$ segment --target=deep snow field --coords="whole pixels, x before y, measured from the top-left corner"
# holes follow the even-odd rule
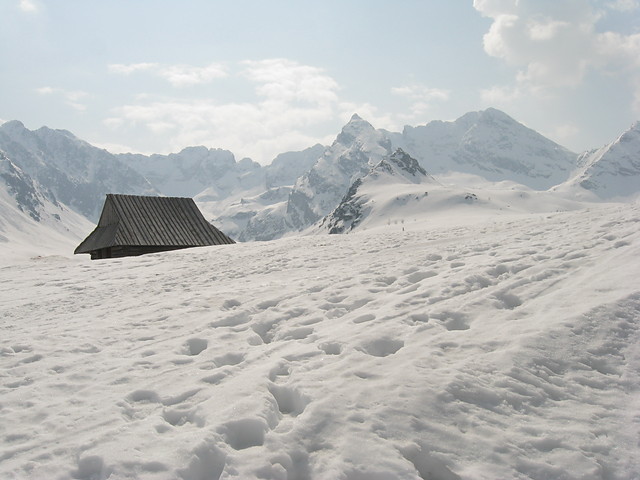
[[[297,237],[268,242],[196,249],[124,259],[91,262],[87,257],[52,256],[3,262],[0,273],[0,479],[334,479],[357,480],[408,479],[640,479],[640,203],[602,205],[569,212],[508,215],[453,226],[450,222],[399,225],[347,235]]]

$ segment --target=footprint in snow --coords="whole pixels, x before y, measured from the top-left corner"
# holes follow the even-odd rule
[[[241,325],[248,322],[252,317],[246,312],[242,311],[240,312],[234,313],[220,320],[215,321],[210,323],[210,326],[214,328],[219,327],[232,327],[236,326]]]
[[[261,310],[266,310],[270,308],[272,308],[276,306],[280,303],[280,300],[273,299],[275,300],[269,300],[263,301],[257,304],[257,308]]]
[[[219,479],[224,469],[226,461],[226,455],[221,449],[207,442],[204,442],[193,450],[190,461],[187,467],[176,471],[182,479],[191,479],[206,478],[214,480]]]
[[[262,446],[264,443],[265,435],[268,429],[267,425],[263,419],[253,418],[246,418],[228,422],[220,427],[217,431],[223,435],[226,443],[235,450],[243,450],[255,446]]]
[[[404,345],[404,341],[390,338],[382,337],[364,343],[357,349],[369,355],[377,357],[385,357],[397,353]]]
[[[227,310],[231,310],[241,306],[241,302],[239,300],[233,299],[228,299],[223,302],[222,309]]]
[[[196,338],[192,338],[187,340],[183,346],[182,353],[189,356],[196,356],[203,352],[203,351],[207,349],[208,345],[208,341],[206,339]]]
[[[288,414],[294,416],[299,416],[310,402],[309,398],[302,394],[297,389],[290,387],[273,384],[269,384],[268,388],[275,400],[281,414]]]
[[[503,309],[507,309],[512,310],[522,305],[522,300],[517,296],[513,294],[506,292],[501,292],[494,294],[498,301],[496,304],[497,308]]]
[[[278,336],[278,340],[301,340],[306,338],[314,332],[314,329],[311,327],[297,327],[299,328],[294,328],[287,331],[283,332],[283,334]]]
[[[202,382],[207,383],[212,385],[216,385],[220,383],[227,375],[227,374],[223,372],[219,372],[212,375],[210,375],[201,379]]]
[[[325,342],[318,345],[318,348],[323,351],[328,355],[341,355],[343,348],[343,344],[336,342]]]
[[[364,314],[359,316],[352,320],[353,322],[357,324],[371,321],[375,319],[377,315],[371,314]]]
[[[214,358],[214,362],[217,367],[228,366],[232,366],[240,364],[245,358],[245,354],[241,353],[235,353],[231,352],[224,355],[220,356]]]
[[[414,284],[418,283],[425,279],[433,277],[438,275],[438,273],[434,271],[430,270],[428,271],[418,271],[410,274],[406,277],[410,284]]]
[[[291,366],[287,363],[281,362],[272,368],[269,373],[268,377],[270,381],[275,383],[284,381],[288,378],[291,373]]]
[[[431,317],[441,321],[443,325],[448,331],[463,330],[467,330],[470,328],[468,318],[463,314],[458,312],[446,311],[441,312],[432,314]]]

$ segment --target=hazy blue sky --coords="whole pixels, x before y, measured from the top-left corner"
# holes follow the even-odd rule
[[[376,127],[400,131],[405,124],[418,125],[434,120],[453,120],[466,112],[493,106],[576,152],[610,143],[640,117],[640,0],[171,0],[0,0],[0,121],[19,119],[31,130],[44,125],[69,130],[81,138],[115,152],[128,151],[167,153],[193,144],[232,150],[238,159],[248,156],[265,164],[278,153],[332,141],[355,111]]]

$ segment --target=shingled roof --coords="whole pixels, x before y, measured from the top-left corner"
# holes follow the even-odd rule
[[[134,253],[122,253],[116,256],[133,255],[158,251],[201,246],[231,244],[236,242],[205,220],[192,198],[136,196],[132,195],[108,194],[97,227],[76,249],[74,253],[91,253],[93,258],[105,258],[104,254],[93,257],[95,252],[105,249],[139,247]],[[108,256],[112,256],[110,250]]]

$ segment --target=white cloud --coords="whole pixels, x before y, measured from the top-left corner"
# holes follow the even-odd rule
[[[63,98],[68,106],[70,106],[76,110],[81,111],[86,110],[86,105],[80,101],[91,96],[88,93],[80,90],[68,90],[47,86],[46,86],[35,89],[36,93],[43,95],[56,95]]]
[[[640,34],[626,35],[612,31],[598,32],[597,23],[606,12],[595,8],[589,0],[564,0],[560,2],[533,0],[474,0],[474,7],[483,15],[493,19],[493,23],[483,39],[485,52],[519,69],[515,78],[518,89],[530,92],[541,92],[551,89],[578,86],[582,81],[589,70],[625,75],[632,79],[640,76]],[[608,4],[611,8],[628,9],[637,6],[637,0],[619,0]]]
[[[108,66],[108,71],[115,74],[126,75],[142,72],[148,72],[165,79],[173,86],[178,87],[182,87],[209,83],[216,79],[228,76],[227,70],[224,65],[215,63],[202,67],[193,66],[180,64],[176,65],[166,65],[144,62],[145,63],[125,64],[112,64]]]
[[[32,0],[20,0],[19,3],[19,7],[21,11],[28,13],[36,13],[40,10],[39,9],[38,5]]]
[[[430,109],[433,103],[437,101],[443,102],[448,100],[451,92],[448,90],[430,87],[419,84],[404,85],[406,86],[394,87],[391,90],[391,94],[403,97],[409,100],[410,104],[409,110],[410,114],[405,114],[401,117],[404,123],[411,122],[417,119],[421,119]]]
[[[562,124],[556,126],[548,133],[548,137],[554,139],[557,143],[563,144],[571,141],[580,133],[580,129],[576,125],[572,124]]]
[[[640,8],[640,0],[616,0],[607,4],[607,7],[614,10],[625,12],[631,11]]]
[[[450,91],[442,89],[428,87],[424,85],[414,84],[398,87],[393,87],[391,90],[393,94],[405,97],[413,101],[417,101],[428,102],[436,100],[445,101],[449,99]]]
[[[213,80],[226,77],[228,74],[225,67],[219,64],[211,64],[204,67],[196,67],[185,65],[174,65],[159,69],[157,73],[175,87],[179,87],[210,83]]]
[[[508,86],[494,86],[490,88],[481,90],[481,98],[484,103],[489,105],[498,106],[506,105],[522,96],[522,92],[518,87]]]
[[[247,61],[243,62],[245,69],[242,74],[256,85],[256,93],[269,102],[282,103],[297,103],[321,105],[330,105],[337,101],[338,84],[320,68],[304,65],[285,59],[268,59],[260,61]]]
[[[340,96],[341,90],[337,82],[323,69],[282,58],[240,62],[236,69],[222,70],[231,72],[225,82],[233,82],[235,90],[247,87],[256,99],[251,102],[226,102],[189,96],[187,91],[176,92],[170,97],[161,97],[144,94],[139,95],[130,103],[112,110],[110,118],[105,120],[105,125],[114,130],[128,131],[133,135],[149,135],[163,138],[169,144],[165,147],[174,152],[190,145],[204,145],[228,149],[240,157],[248,156],[262,163],[270,162],[278,153],[305,148],[318,142],[329,143],[335,136],[337,118],[346,123],[353,113],[358,113],[378,128],[397,129],[413,119],[433,102],[446,101],[449,97],[449,91],[416,84],[397,87],[393,91],[412,102],[411,110],[400,115],[382,113],[371,104],[350,102]],[[167,71],[166,66],[147,67],[155,76]],[[110,66],[110,72],[124,73],[135,69]],[[192,72],[192,67],[182,66],[180,72]],[[223,73],[214,69],[212,75]]]
[[[633,109],[636,114],[640,115],[640,79],[636,79],[633,86],[634,90],[634,96],[632,105]]]
[[[52,94],[56,91],[55,89],[51,87],[45,86],[46,87],[41,87],[36,89],[36,92],[41,95],[47,95]]]
[[[248,81],[259,101],[253,103],[232,102],[224,103],[208,100],[185,98],[161,98],[139,95],[134,103],[114,109],[112,117],[105,121],[106,125],[114,129],[138,127],[169,139],[170,147],[173,151],[192,145],[204,144],[228,149],[241,156],[248,156],[260,161],[267,162],[283,151],[305,148],[319,140],[312,132],[316,126],[332,120],[339,109],[338,84],[321,69],[284,59],[242,62],[239,77]],[[181,72],[189,72],[190,68],[184,68]]]
[[[152,70],[158,68],[158,64],[154,63],[139,63],[135,64],[114,64],[108,65],[108,71],[111,73],[126,75],[129,75],[136,72]]]

